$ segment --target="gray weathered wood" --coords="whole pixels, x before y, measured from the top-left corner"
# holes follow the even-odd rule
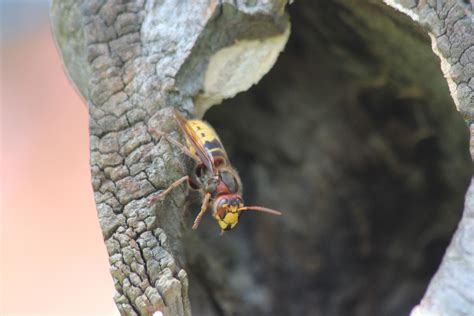
[[[178,108],[191,114],[202,113],[207,107],[232,95],[256,82],[269,69],[284,46],[288,33],[288,21],[283,12],[285,1],[183,1],[61,0],[52,2],[51,13],[54,34],[69,75],[87,102],[90,115],[90,135],[92,180],[99,218],[110,259],[111,270],[117,292],[115,300],[121,313],[127,315],[148,315],[159,309],[167,315],[187,315],[191,313],[187,292],[188,278],[183,266],[185,262],[181,235],[188,224],[184,216],[186,191],[184,186],[173,193],[171,198],[151,206],[146,203],[156,193],[187,172],[184,160],[166,141],[154,138],[148,128],[157,128],[170,133],[174,130],[171,108]],[[249,44],[257,51],[264,51],[265,55],[242,69],[245,59],[239,46]],[[219,86],[212,76],[226,76],[227,86]],[[259,73],[247,71],[251,67]],[[226,47],[224,54],[219,52]]]
[[[402,11],[426,28],[431,38],[433,50],[440,59],[441,67],[448,84],[453,99],[458,109],[465,119],[470,128],[471,134],[470,152],[474,160],[474,18],[472,2],[455,0],[439,1],[387,0],[386,2]],[[432,279],[425,295],[421,302],[412,312],[413,316],[433,315],[466,316],[474,314],[474,182],[472,182],[466,195],[463,216],[448,248],[439,269]]]
[[[268,201],[289,210],[283,223],[262,225],[250,233],[235,233],[234,238],[220,243],[188,233],[190,222],[185,215],[187,190],[183,187],[153,208],[146,204],[148,199],[188,171],[188,162],[164,140],[155,138],[147,129],[154,126],[178,138],[169,107],[175,107],[199,117],[212,105],[247,89],[269,70],[288,39],[289,23],[283,11],[286,1],[68,1],[53,1],[51,12],[55,36],[70,77],[87,101],[90,113],[91,167],[99,217],[110,258],[111,270],[117,290],[116,301],[121,314],[146,315],[157,309],[171,315],[191,314],[188,296],[189,271],[194,275],[194,310],[203,315],[258,312],[272,314],[310,312],[337,315],[397,314],[396,303],[405,306],[419,287],[417,281],[409,280],[410,270],[403,277],[403,282],[387,294],[359,291],[365,285],[349,273],[363,271],[373,280],[379,280],[377,273],[361,269],[357,263],[343,260],[355,257],[362,262],[378,251],[387,256],[379,261],[384,264],[394,257],[412,265],[421,264],[419,259],[403,258],[400,252],[413,237],[413,232],[400,230],[386,251],[377,248],[377,240],[387,236],[370,231],[371,220],[365,212],[374,200],[359,192],[360,180],[349,173],[365,167],[362,160],[381,162],[395,177],[408,178],[417,183],[420,169],[399,161],[389,146],[383,143],[383,136],[350,124],[345,116],[365,114],[364,109],[337,106],[353,102],[354,91],[394,89],[395,93],[415,102],[427,97],[433,108],[440,107],[445,100],[430,65],[420,66],[414,54],[423,54],[424,39],[380,5],[382,1],[334,1],[330,3],[297,1],[293,6],[300,20],[295,43],[304,49],[288,50],[286,62],[267,84],[231,103],[234,108],[216,122],[238,133],[227,145],[260,160],[250,168],[258,177],[253,187]],[[462,1],[411,1],[385,0],[387,4],[407,14],[429,32],[454,102],[471,128],[471,153],[474,157],[473,73],[474,69],[472,6]],[[420,304],[413,310],[412,315],[470,315],[474,311],[472,222],[473,188],[472,184],[466,200],[463,218],[440,267]],[[442,226],[443,216],[435,212],[429,222],[435,228],[425,234],[426,243],[436,241],[449,229]],[[336,253],[323,247],[327,239],[338,249],[357,250],[359,257]],[[304,202],[308,198],[299,187],[319,193],[316,210]],[[405,134],[407,152],[424,140],[421,131],[420,136]],[[329,273],[336,273],[341,284],[325,286],[321,280]],[[374,143],[364,148],[364,139],[353,135],[354,131],[370,134]],[[345,261],[343,270],[331,270],[331,263]],[[355,233],[345,227],[348,218],[354,221]],[[360,149],[350,157],[344,153],[352,146]],[[438,172],[460,174],[463,167]],[[461,165],[462,158],[452,157],[452,165]],[[457,145],[445,146],[443,155],[455,149]],[[257,149],[246,141],[249,137],[261,146]],[[459,190],[460,185],[448,184],[449,190]],[[430,130],[434,125],[419,123],[421,127]],[[294,139],[315,147],[293,144]],[[459,141],[455,136],[446,135],[445,140]],[[389,52],[378,48],[379,44],[389,46]],[[247,116],[244,123],[239,123],[239,114]],[[269,285],[258,284],[257,278],[263,278]],[[260,256],[268,258],[265,264],[259,263]],[[410,219],[396,223],[409,226]],[[387,266],[386,274],[397,270]],[[332,24],[330,13],[338,16]],[[304,60],[306,53],[315,59]],[[236,266],[229,270],[228,261]],[[350,246],[345,238],[355,241]],[[443,205],[441,210],[455,207]],[[275,131],[282,133],[275,139]]]

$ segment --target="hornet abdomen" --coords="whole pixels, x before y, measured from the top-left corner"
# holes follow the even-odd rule
[[[188,120],[187,123],[191,129],[195,132],[204,148],[213,158],[216,165],[223,164],[227,165],[230,164],[227,154],[217,134],[211,126],[205,122],[200,120]],[[188,142],[187,146],[188,146],[191,152],[196,153],[194,147]]]

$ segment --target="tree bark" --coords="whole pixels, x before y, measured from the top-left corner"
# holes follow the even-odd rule
[[[457,108],[462,115],[469,127],[471,141],[469,146],[472,159],[474,159],[474,21],[472,1],[406,1],[400,0],[392,1],[388,0],[387,3],[406,13],[425,28],[430,36],[433,50],[441,61],[441,68],[448,83],[449,90]],[[472,179],[465,198],[465,204],[462,218],[454,235],[447,249],[440,267],[431,280],[428,288],[420,304],[416,306],[412,312],[412,316],[431,315],[472,315],[474,310],[474,185]]]
[[[273,70],[255,87],[232,98],[258,81],[272,66],[289,38],[289,19],[284,12],[286,1],[79,1],[53,1],[51,9],[54,34],[69,75],[88,104],[90,119],[92,179],[99,217],[117,291],[115,300],[122,315],[149,315],[159,310],[166,315],[188,315],[192,312],[199,315],[263,314],[272,315],[405,315],[419,301],[460,218],[464,194],[472,174],[472,162],[467,155],[467,134],[448,94],[471,129],[471,153],[474,157],[473,71],[474,63],[472,6],[461,1],[385,1],[410,17],[424,29],[380,1],[298,1],[289,7],[293,25],[291,38]],[[216,224],[205,218],[198,232],[190,232],[192,218],[186,210],[196,210],[199,197],[182,186],[153,207],[147,201],[190,170],[189,162],[164,139],[158,139],[148,130],[155,127],[181,140],[170,109],[175,108],[200,118],[212,105],[233,98],[210,110],[206,117],[217,130],[243,179],[246,200],[287,211],[280,220],[248,215],[234,232],[218,239]],[[467,194],[462,219],[441,264],[413,315],[469,315],[474,312],[473,185]],[[440,57],[442,74],[424,32],[428,31],[434,52]]]
[[[111,271],[117,292],[115,301],[122,315],[149,315],[158,310],[167,315],[191,315],[188,294],[188,276],[183,267],[187,262],[183,254],[183,235],[189,226],[184,215],[187,190],[183,186],[164,201],[150,207],[149,199],[187,172],[184,159],[163,139],[155,139],[149,128],[157,128],[165,132],[176,131],[170,108],[178,108],[189,113],[203,113],[207,107],[248,87],[255,82],[271,67],[288,36],[288,22],[283,10],[286,1],[258,1],[252,4],[245,1],[129,1],[111,0],[61,1],[52,2],[51,12],[54,34],[69,75],[88,104],[90,119],[90,135],[92,180],[99,218],[110,259]],[[265,54],[245,65],[244,55],[248,49]],[[217,85],[213,76],[225,77],[233,86]],[[248,72],[250,66],[254,72]]]

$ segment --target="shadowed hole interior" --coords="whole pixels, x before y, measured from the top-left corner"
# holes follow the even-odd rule
[[[422,296],[431,277],[436,270],[461,214],[464,198],[471,172],[471,162],[468,151],[468,132],[451,99],[436,56],[432,53],[428,37],[407,17],[382,4],[374,3],[300,1],[290,7],[292,32],[288,45],[275,66],[263,80],[249,91],[209,110],[205,118],[215,127],[243,181],[245,202],[283,210],[285,215],[277,218],[260,214],[244,214],[236,230],[218,239],[214,221],[204,219],[201,229],[216,258],[228,270],[229,282],[226,286],[236,291],[238,302],[237,315],[249,311],[264,315],[406,315]],[[199,303],[194,302],[191,289],[193,311],[199,315]]]

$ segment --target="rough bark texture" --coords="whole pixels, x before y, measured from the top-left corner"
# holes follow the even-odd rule
[[[433,50],[441,60],[441,67],[448,84],[451,95],[458,109],[466,121],[471,132],[470,154],[474,160],[474,57],[474,23],[473,4],[469,1],[392,1],[427,29],[431,38]],[[427,291],[420,304],[413,310],[412,315],[474,315],[474,183],[472,182],[466,195],[463,216],[444,256],[441,266],[431,281]]]
[[[164,140],[154,138],[147,129],[154,126],[179,138],[169,106],[200,116],[209,106],[248,88],[270,68],[288,36],[288,22],[283,10],[286,1],[65,1],[52,2],[53,28],[69,74],[88,103],[90,112],[91,164],[97,206],[117,290],[116,301],[121,314],[148,314],[159,309],[170,315],[190,315],[190,300],[195,315],[404,315],[420,301],[461,216],[465,192],[472,174],[467,128],[456,111],[455,104],[471,128],[471,153],[474,153],[474,116],[473,107],[474,37],[471,5],[460,1],[386,1],[390,5],[410,15],[425,29],[380,1],[298,1],[289,8],[293,34],[274,68],[257,86],[209,111],[206,118],[215,126],[243,179],[245,200],[287,211],[282,219],[246,214],[236,230],[219,239],[215,223],[205,216],[199,232],[190,232],[189,210],[198,209],[198,196],[182,188],[152,208],[147,203],[149,198],[189,171],[189,162]],[[414,315],[470,315],[474,313],[473,187],[467,195],[463,217],[440,266]],[[426,30],[442,63],[432,52]]]
[[[215,96],[207,89],[216,88],[206,83],[204,72],[211,57],[221,49],[239,42],[261,41],[288,34],[288,23],[283,13],[284,1],[261,1],[257,2],[235,1],[131,1],[109,0],[53,1],[51,10],[53,27],[58,45],[70,76],[87,101],[90,115],[90,135],[92,179],[99,218],[110,259],[111,271],[117,291],[115,300],[121,313],[128,315],[147,315],[161,309],[166,315],[187,315],[191,314],[188,296],[188,275],[182,267],[187,263],[183,253],[183,234],[189,227],[184,215],[187,192],[178,189],[164,201],[150,207],[147,202],[153,195],[187,172],[184,159],[166,141],[154,138],[148,128],[156,128],[170,133],[176,129],[170,108],[175,107],[192,113],[199,111],[197,102],[192,99],[202,93],[205,99],[218,99],[235,94],[238,90],[223,96]],[[202,103],[203,110],[210,105],[208,101]],[[271,68],[272,61],[264,58]]]

